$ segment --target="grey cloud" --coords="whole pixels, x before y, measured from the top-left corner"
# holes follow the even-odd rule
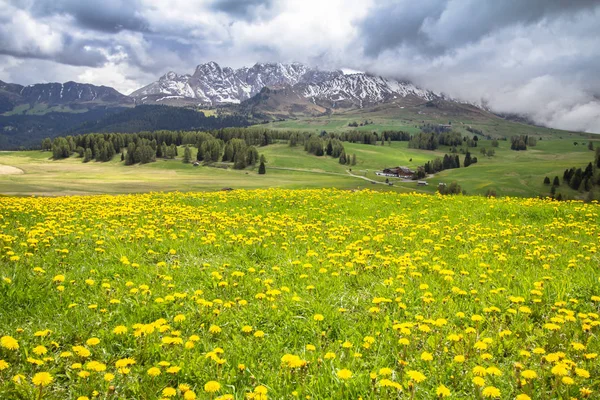
[[[485,36],[505,27],[518,24],[532,24],[559,15],[563,16],[591,10],[600,6],[598,0],[576,0],[572,1],[556,0],[508,0],[484,2],[477,0],[454,1],[444,0],[425,0],[417,3],[408,0],[387,2],[376,6],[361,22],[359,27],[366,55],[375,56],[386,50],[402,47],[412,48],[425,55],[437,55],[453,49],[479,40]]]
[[[216,11],[223,12],[237,18],[241,18],[245,20],[251,20],[257,17],[259,11],[269,10],[273,4],[273,0],[213,0],[211,4],[211,8]]]
[[[43,16],[59,14],[64,14],[72,16],[80,28],[100,31],[110,33],[115,33],[123,30],[138,31],[142,32],[147,31],[149,27],[147,22],[139,15],[138,10],[142,7],[138,0],[51,0],[39,0],[30,8],[31,12],[38,17]]]

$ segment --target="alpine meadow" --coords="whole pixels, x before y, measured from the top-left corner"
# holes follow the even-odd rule
[[[353,0],[84,0],[0,0],[0,400],[600,400],[600,5],[599,1]]]
[[[0,304],[1,398],[211,399],[322,398],[394,399],[399,398],[593,398],[598,389],[599,316],[598,245],[600,218],[597,205],[532,199],[495,199],[332,190],[269,190],[45,198],[0,198],[4,248]]]

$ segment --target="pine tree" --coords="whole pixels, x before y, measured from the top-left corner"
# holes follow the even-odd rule
[[[43,151],[47,151],[52,149],[52,142],[50,138],[45,138],[42,142],[41,146],[41,150]]]
[[[265,156],[263,155],[265,154],[261,154],[260,157],[260,163],[266,163],[267,161]]]
[[[125,157],[124,152],[121,152],[121,161],[124,161],[125,159]]]
[[[547,175],[544,179],[543,183],[546,185],[550,185],[550,183],[551,183],[549,178]]]
[[[467,151],[465,157],[464,162],[464,166],[465,168],[469,166],[472,162],[471,155],[469,151]]]
[[[329,156],[332,156],[333,152],[333,149],[332,140],[330,139],[327,144],[326,150],[326,154]]]
[[[356,165],[357,162],[356,155],[353,153],[351,161],[351,164],[352,166]]]
[[[258,161],[259,157],[258,152],[255,146],[250,146],[246,148],[246,164],[250,166],[254,166]]]
[[[346,155],[345,151],[342,151],[342,152],[339,158],[339,163],[343,165],[347,164],[346,163]]]
[[[555,176],[555,177],[553,181],[553,186],[560,186],[560,181],[558,176]]]
[[[190,163],[191,161],[192,156],[191,155],[191,150],[189,146],[185,146],[183,158],[183,163]]]
[[[265,165],[263,161],[261,161],[259,166],[258,173],[262,175],[266,173],[266,169]]]
[[[234,164],[234,169],[241,169],[239,170],[246,168],[246,158],[244,153],[240,151],[235,155]]]
[[[84,151],[84,155],[83,162],[86,163],[92,160],[92,152],[90,148],[88,148]]]

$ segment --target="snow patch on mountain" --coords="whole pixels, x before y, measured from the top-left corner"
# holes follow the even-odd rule
[[[291,87],[293,94],[308,99],[315,104],[326,104],[333,107],[339,106],[348,107],[363,107],[410,96],[427,101],[441,97],[430,91],[419,88],[409,82],[401,82],[354,71],[342,70],[330,71],[315,69],[299,63],[284,64],[280,63],[258,63],[251,67],[243,67],[236,70],[228,67],[221,67],[215,61],[198,65],[193,75],[180,75],[171,71],[164,75],[157,81],[131,94],[140,102],[155,101],[160,94],[160,100],[166,100],[174,97],[188,99],[196,103],[211,105],[228,104],[238,104],[256,95],[265,87]],[[148,96],[153,96],[151,100]]]

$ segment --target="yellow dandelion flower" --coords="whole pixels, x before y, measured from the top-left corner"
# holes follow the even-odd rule
[[[350,379],[352,376],[353,375],[351,371],[347,369],[341,369],[343,370],[339,370],[337,373],[338,378],[345,380]]]
[[[436,395],[440,397],[449,397],[451,394],[450,390],[445,386],[443,384],[439,386],[438,387],[436,390]]]
[[[208,393],[214,393],[220,390],[221,386],[221,385],[219,382],[215,381],[210,381],[204,384],[204,391]]]
[[[483,389],[482,393],[483,397],[492,398],[500,398],[501,394],[500,390],[497,388],[492,386],[488,386]]]
[[[53,377],[47,372],[39,372],[34,375],[32,379],[32,383],[36,386],[40,386],[42,387],[47,386],[52,383],[53,379]]]
[[[0,346],[6,349],[11,350],[15,350],[19,349],[19,344],[16,339],[10,336],[2,336],[0,339]]]

